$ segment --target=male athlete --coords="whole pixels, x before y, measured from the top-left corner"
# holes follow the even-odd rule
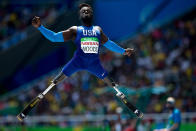
[[[102,45],[114,52],[121,53],[121,54],[130,56],[133,52],[135,50],[128,48],[129,49],[124,49],[119,46],[110,40],[108,38],[103,32],[101,28],[98,26],[94,26],[92,25],[93,15],[93,11],[91,6],[87,4],[83,3],[84,4],[80,4],[79,9],[80,18],[83,24],[82,26],[73,26],[66,30],[61,32],[55,33],[47,29],[42,25],[41,24],[40,18],[35,16],[32,21],[32,25],[38,29],[46,38],[52,42],[65,42],[69,40],[73,40],[77,47],[77,49],[74,54],[73,58],[64,66],[60,74],[56,76],[48,88],[47,88],[28,104],[25,108],[17,117],[20,121],[24,121],[23,120],[32,109],[34,107],[38,104],[40,100],[44,98],[44,97],[47,93],[51,89],[57,84],[74,73],[80,70],[86,70],[95,75],[99,78],[103,80],[108,85],[113,87],[117,93],[118,94],[116,94],[129,109],[133,111],[133,112],[138,118],[142,118],[143,114],[143,113],[130,103],[126,97],[122,92],[118,90],[117,86],[113,80],[109,77],[107,72],[105,71],[101,65],[99,57],[99,47]]]
[[[166,103],[167,101],[166,106],[169,110],[170,113],[166,128],[164,129],[156,129],[153,131],[180,131],[181,119],[181,113],[179,109],[175,108],[175,99],[172,97],[168,97]]]
[[[79,11],[80,19],[82,22],[82,26],[73,26],[68,29],[67,30],[56,33],[52,31],[47,29],[42,25],[41,24],[40,18],[36,16],[32,19],[32,25],[38,29],[46,38],[52,42],[65,42],[69,40],[73,40],[77,47],[77,49],[72,59],[66,64],[62,70],[62,71],[53,81],[54,84],[58,84],[60,82],[64,79],[70,76],[74,73],[80,70],[86,70],[100,78],[110,86],[114,85],[114,81],[112,81],[112,79],[108,77],[108,73],[105,71],[100,62],[99,55],[99,47],[102,45],[114,52],[121,53],[121,54],[130,56],[133,52],[134,50],[129,48],[125,49],[122,48],[113,42],[114,41],[109,40],[107,36],[103,33],[102,29],[98,26],[94,26],[92,25],[93,15],[93,10],[91,6],[85,3],[83,3],[79,5]]]

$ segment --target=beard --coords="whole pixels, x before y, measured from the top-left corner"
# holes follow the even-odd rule
[[[84,24],[91,25],[92,23],[93,17],[82,17],[81,19]]]

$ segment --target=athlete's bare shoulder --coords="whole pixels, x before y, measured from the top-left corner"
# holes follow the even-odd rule
[[[96,28],[100,31],[101,35],[101,43],[103,44],[108,41],[108,38],[104,33],[101,27],[99,26],[95,26],[95,28]]]
[[[76,33],[77,31],[77,26],[72,26],[68,29],[73,33]]]
[[[99,26],[93,26],[96,28],[101,32],[102,32],[102,28]]]
[[[70,29],[77,30],[77,26],[71,26]]]
[[[74,40],[76,36],[77,32],[77,26],[73,26],[71,27],[66,30],[62,31],[63,33],[64,41],[71,40],[71,39]]]

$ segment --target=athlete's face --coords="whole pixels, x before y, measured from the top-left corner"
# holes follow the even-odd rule
[[[174,105],[172,103],[168,102],[166,104],[166,108],[171,109],[175,108],[174,107]]]
[[[83,22],[87,24],[91,24],[93,16],[93,12],[91,8],[89,7],[82,7],[80,11],[80,18]]]

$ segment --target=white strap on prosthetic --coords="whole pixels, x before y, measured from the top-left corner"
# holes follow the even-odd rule
[[[42,94],[44,95],[48,93],[55,85],[53,82]]]
[[[123,99],[124,97],[125,99],[125,95],[121,92],[120,91],[116,86],[118,85],[116,83],[114,87],[113,85],[113,87],[117,93],[116,96],[117,96]]]

